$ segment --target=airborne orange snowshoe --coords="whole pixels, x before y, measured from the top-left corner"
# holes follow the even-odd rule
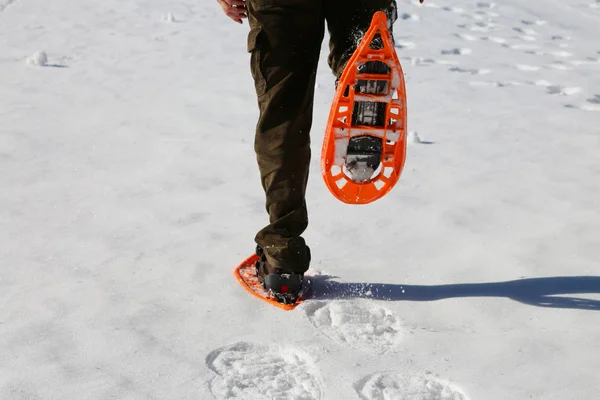
[[[377,12],[374,16],[370,27],[353,55],[348,62],[338,84],[325,134],[321,158],[322,174],[327,186],[333,195],[343,202],[353,204],[366,204],[381,198],[396,184],[404,167],[406,152],[406,120],[407,114],[405,86],[403,72],[397,56],[384,12]]]

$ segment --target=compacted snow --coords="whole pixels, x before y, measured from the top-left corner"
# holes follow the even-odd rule
[[[268,222],[252,145],[257,108],[246,49],[247,24],[240,26],[224,18],[215,0],[158,1],[0,0],[0,399],[225,399],[594,400],[600,396],[600,9],[598,0],[475,2],[441,0],[401,1],[394,36],[407,81],[410,138],[405,169],[397,187],[382,199],[365,207],[341,204],[326,190],[319,171],[320,146],[334,88],[324,46],[317,79],[307,238],[312,250],[311,298],[289,313],[250,297],[235,281],[231,271],[253,250],[253,234]]]

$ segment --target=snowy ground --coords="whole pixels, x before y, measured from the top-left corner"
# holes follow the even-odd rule
[[[320,177],[318,156],[334,85],[323,54],[318,77],[313,144],[314,156],[308,198],[311,221],[306,237],[313,251],[314,298],[288,313],[249,297],[233,278],[232,269],[253,250],[253,234],[267,222],[252,144],[257,111],[246,51],[247,28],[227,21],[213,0],[158,1],[0,0],[0,399],[397,399],[448,400],[598,399],[600,395],[600,61],[600,2],[596,0],[476,2],[440,0],[400,3],[395,35],[408,82],[409,130],[417,132],[423,143],[410,145],[406,167],[398,186],[383,199],[365,207],[343,205],[330,195]]]

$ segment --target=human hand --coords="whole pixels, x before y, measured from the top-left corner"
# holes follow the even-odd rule
[[[224,12],[229,18],[238,23],[242,25],[242,19],[247,18],[247,12],[245,4],[247,2],[244,0],[217,0],[221,6]]]

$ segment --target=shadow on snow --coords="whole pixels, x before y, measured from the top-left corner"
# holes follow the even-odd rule
[[[588,294],[600,294],[600,277],[594,276],[554,277],[523,279],[503,282],[436,285],[429,286],[421,285],[408,285],[373,283],[348,283],[335,281],[336,277],[325,275],[310,276],[310,299],[346,299],[359,298],[388,301],[433,301],[452,298],[469,297],[505,297],[526,304],[541,307],[589,310],[600,310],[600,300],[571,297],[563,295]]]

